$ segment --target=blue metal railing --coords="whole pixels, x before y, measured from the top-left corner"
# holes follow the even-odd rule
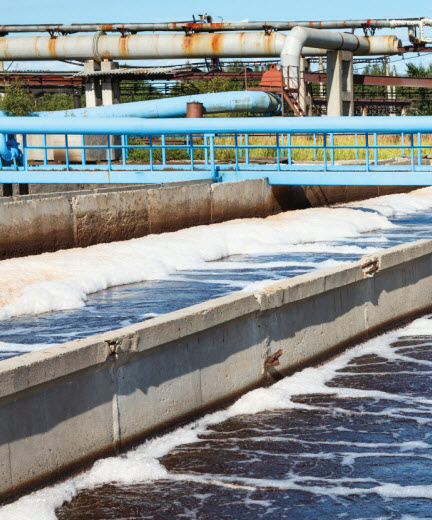
[[[34,118],[0,118],[0,134],[16,134],[23,156],[8,155],[3,148],[4,155],[0,157],[0,183],[155,183],[205,179],[219,182],[266,177],[271,184],[348,185],[432,185],[432,167],[425,155],[432,154],[432,118],[424,117],[390,118],[226,118],[142,120],[132,118],[126,119],[66,118],[60,121]],[[393,155],[402,159],[385,165],[382,160]]]

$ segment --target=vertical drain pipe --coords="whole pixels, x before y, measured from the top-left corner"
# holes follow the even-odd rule
[[[194,101],[187,103],[186,116],[186,118],[202,118],[203,116],[204,106],[203,108],[203,103]]]

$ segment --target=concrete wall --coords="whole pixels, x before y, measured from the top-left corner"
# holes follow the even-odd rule
[[[349,265],[320,271],[282,281],[253,293],[244,292],[206,302],[115,331],[2,361],[0,365],[0,496],[9,496],[85,464],[104,454],[113,453],[148,434],[230,398],[260,383],[265,375],[264,365],[268,356],[282,348],[279,371],[284,372],[314,361],[399,320],[425,311],[432,306],[432,241],[423,241],[393,248]],[[376,269],[369,273],[371,266],[363,266],[371,261]]]
[[[263,217],[283,211],[343,202],[395,192],[408,191],[410,187],[391,188],[331,186],[327,187],[313,186],[308,187],[270,186],[265,179],[215,184],[205,183],[176,183],[171,185],[120,187],[83,191],[74,191],[52,194],[30,195],[8,198],[0,198],[0,259],[41,253],[65,248],[82,247],[98,243],[123,240],[144,236],[150,233],[160,233],[197,225],[214,223],[236,218]]]
[[[73,192],[48,196],[27,196],[0,200],[0,259],[52,251],[63,248],[81,247],[99,243],[136,238],[152,233],[160,233],[237,217],[263,216],[284,210],[284,201],[278,201],[266,180],[259,179],[222,185],[205,183],[167,185],[101,190],[97,192]]]

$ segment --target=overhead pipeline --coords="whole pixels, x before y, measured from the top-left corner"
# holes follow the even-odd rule
[[[94,60],[98,62],[105,60],[163,59],[220,58],[244,58],[279,57],[289,36],[275,32],[267,34],[263,32],[235,33],[208,33],[187,35],[183,34],[137,34],[124,36],[118,35],[109,35],[99,32],[92,35],[78,35],[53,37],[47,36],[13,36],[0,38],[0,61],[69,60]],[[358,49],[354,54],[394,54],[398,52],[398,44],[389,45],[389,41],[398,42],[394,36],[361,37],[371,43]],[[347,38],[354,35],[346,33]]]
[[[411,27],[432,26],[432,18],[410,18],[388,19],[376,19],[366,18],[353,20],[321,20],[299,21],[240,21],[213,23],[205,23],[194,21],[185,21],[161,23],[117,23],[95,24],[91,23],[83,24],[30,24],[0,25],[0,34],[50,32],[58,35],[100,31],[107,32],[135,33],[140,32],[190,32],[188,33],[227,31],[287,31],[297,26],[321,29],[354,29]]]

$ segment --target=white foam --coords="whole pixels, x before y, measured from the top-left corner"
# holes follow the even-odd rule
[[[164,278],[179,270],[205,269],[208,262],[213,262],[232,255],[268,255],[293,252],[328,252],[352,254],[372,253],[375,248],[364,248],[354,245],[333,245],[328,242],[357,237],[366,232],[389,229],[394,227],[384,214],[390,212],[381,208],[391,207],[393,212],[401,205],[405,210],[415,211],[432,205],[432,191],[419,190],[420,194],[387,196],[360,203],[365,207],[378,209],[374,211],[363,211],[355,207],[315,208],[289,212],[263,219],[246,219],[193,228],[121,242],[97,245],[82,249],[74,249],[0,262],[0,278],[3,282],[0,288],[0,319],[27,314],[38,314],[54,310],[62,310],[83,307],[88,294],[114,286]]]
[[[429,210],[432,206],[432,189],[428,187],[416,190],[407,194],[403,194],[389,195],[370,199],[356,203],[343,204],[346,207],[371,209],[387,217],[391,217]]]
[[[54,346],[54,344],[21,344],[4,342],[0,341],[0,359],[2,354],[2,353],[9,352],[13,352],[21,354],[43,349],[48,347]]]
[[[311,493],[340,496],[374,493],[386,498],[413,497],[432,498],[432,486],[402,486],[390,483],[378,483],[372,479],[328,479],[290,475],[288,479],[278,480],[262,480],[233,477],[182,475],[169,473],[158,460],[180,445],[201,442],[200,435],[205,434],[208,427],[239,415],[253,414],[269,410],[304,408],[309,406],[291,400],[295,395],[332,394],[344,397],[348,395],[352,398],[362,397],[431,405],[430,400],[406,395],[397,395],[376,391],[360,391],[347,388],[329,387],[325,384],[331,380],[355,358],[370,354],[391,360],[399,360],[398,347],[389,347],[392,342],[404,337],[432,335],[432,319],[422,318],[403,328],[373,339],[349,350],[327,363],[318,367],[307,368],[267,388],[259,388],[243,396],[229,408],[211,414],[161,437],[152,439],[124,455],[100,460],[88,471],[59,485],[46,488],[28,495],[15,502],[0,509],[0,520],[52,520],[56,518],[54,511],[66,500],[70,500],[82,489],[95,487],[110,482],[115,482],[127,485],[163,479],[180,480],[191,482],[204,482],[219,486],[254,490],[258,488],[273,487],[277,489],[306,490]],[[404,454],[410,451],[430,448],[429,444],[420,441],[396,443],[391,446]],[[388,443],[378,444],[348,443],[365,447],[390,447]],[[357,482],[370,483],[371,487],[345,487],[346,481],[353,485]],[[403,355],[404,360],[412,362],[421,361]],[[335,441],[336,444],[349,444],[344,441]],[[261,441],[267,442],[266,438],[261,437]],[[310,485],[315,480],[318,485]]]
[[[407,194],[391,195],[331,208],[315,208],[289,212],[263,219],[246,219],[193,228],[126,241],[9,260],[0,262],[0,278],[3,282],[0,288],[0,319],[27,314],[38,314],[55,310],[63,310],[82,307],[86,301],[87,295],[113,286],[166,278],[178,270],[224,269],[206,264],[233,255],[266,255],[297,252],[355,254],[372,253],[375,248],[352,245],[337,245],[327,243],[360,237],[362,233],[396,228],[387,218],[399,214],[426,210],[432,207],[432,188],[424,188]],[[364,237],[363,243],[374,243],[374,239]],[[242,265],[234,264],[232,269],[242,269]]]

